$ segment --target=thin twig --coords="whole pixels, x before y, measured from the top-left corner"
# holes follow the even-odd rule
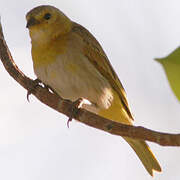
[[[180,146],[180,134],[174,134],[162,133],[154,131],[141,127],[132,126],[126,125],[109,120],[92,113],[83,109],[77,109],[77,113],[73,116],[76,120],[83,123],[87,125],[104,131],[112,134],[121,136],[125,136],[138,139],[147,140],[159,144],[163,146]],[[19,69],[15,63],[7,46],[3,35],[1,23],[0,24],[0,58],[5,68],[10,75],[22,86],[28,91],[34,88],[36,84],[33,80],[29,78],[21,71]],[[48,91],[48,89],[38,85],[32,92],[33,95],[43,103],[47,105],[57,111],[64,114],[69,117],[72,117],[72,111],[73,103],[67,100],[62,99],[61,97],[54,93]]]

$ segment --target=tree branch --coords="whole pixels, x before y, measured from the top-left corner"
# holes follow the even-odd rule
[[[83,109],[76,109],[78,113],[75,113],[73,117],[78,121],[83,123],[89,126],[105,131],[114,135],[125,136],[149,141],[154,142],[163,146],[180,146],[180,134],[174,134],[162,133],[154,131],[141,127],[132,126],[126,125],[109,120],[92,113]],[[33,89],[32,94],[43,103],[47,105],[57,111],[64,114],[71,118],[72,114],[73,103],[67,100],[62,99],[61,97],[56,94],[49,91],[45,88],[39,85],[35,87],[35,82],[24,74],[19,69],[15,63],[7,46],[3,35],[1,23],[0,24],[0,58],[5,68],[10,75],[22,86],[28,91]]]

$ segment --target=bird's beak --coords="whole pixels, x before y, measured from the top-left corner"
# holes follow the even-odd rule
[[[27,23],[26,28],[28,28],[34,25],[39,24],[39,21],[32,17],[28,20],[27,19]]]

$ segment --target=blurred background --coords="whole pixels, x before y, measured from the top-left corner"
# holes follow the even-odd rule
[[[96,0],[33,0],[29,1],[25,0],[14,1],[10,0],[0,0],[1,4],[0,9],[0,14],[4,32],[5,38],[17,65],[24,73],[32,78],[36,78],[33,72],[31,56],[31,48],[30,39],[26,27],[25,14],[31,9],[39,5],[47,4],[55,6],[63,11],[70,18],[86,27],[97,39],[102,45],[112,64],[120,78],[126,90],[131,109],[135,118],[135,124],[159,131],[175,133],[180,132],[180,104],[175,97],[171,90],[162,67],[153,59],[159,57],[163,57],[167,55],[180,45],[180,13],[179,9],[180,5],[180,0],[153,0],[149,1],[139,0],[110,0],[112,1]],[[66,125],[67,118],[51,109],[40,102],[31,95],[29,104],[26,98],[27,92],[7,74],[1,62],[0,64],[1,89],[0,97],[0,179],[7,180],[57,180],[61,179],[100,180],[135,179],[150,180],[152,179],[148,174],[133,151],[125,141],[120,137],[111,135],[74,121],[70,125],[69,130]],[[153,143],[149,143],[153,151],[157,157],[164,171],[160,174],[155,172],[154,180],[179,180],[180,174],[179,168],[180,156],[180,148],[170,147],[163,147]]]

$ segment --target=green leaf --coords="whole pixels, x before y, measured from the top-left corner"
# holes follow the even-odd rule
[[[160,58],[154,59],[157,61],[162,65],[164,69],[168,80],[172,90],[179,101],[180,101],[180,47],[179,47],[170,54],[166,57],[164,58]]]

